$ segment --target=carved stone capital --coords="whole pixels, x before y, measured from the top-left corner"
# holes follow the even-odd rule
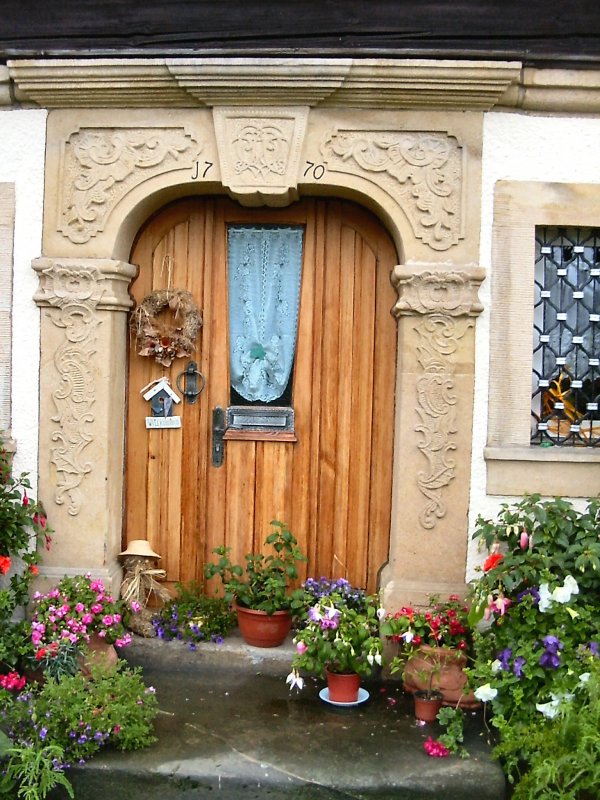
[[[263,108],[235,107],[222,107],[213,109],[213,116],[223,184],[233,196],[245,205],[256,205],[265,204],[273,206],[286,205],[298,198],[297,187],[300,158],[308,117],[308,107]]]
[[[81,128],[71,133],[63,143],[60,170],[60,196],[58,206],[57,230],[74,244],[84,244],[103,230],[111,210],[127,192],[150,177],[174,170],[191,169],[202,147],[182,126],[167,127],[133,127],[111,128],[95,127]]]
[[[452,316],[476,316],[484,309],[478,297],[478,289],[485,276],[485,270],[481,268],[466,270],[439,269],[434,266],[428,269],[421,266],[417,272],[412,265],[398,265],[393,270],[391,280],[398,293],[398,300],[393,309],[393,314],[397,317],[404,315],[429,314],[442,314]]]
[[[102,259],[40,258],[33,261],[32,267],[38,273],[39,287],[34,296],[35,302],[41,307],[47,306],[63,309],[68,306],[82,307],[95,310],[127,311],[133,304],[128,292],[128,287],[137,270],[135,266],[125,262]]]
[[[443,132],[415,131],[358,130],[335,128],[320,148],[322,155],[329,171],[358,174],[376,183],[387,191],[403,210],[409,221],[415,236],[436,251],[443,251],[458,243],[464,236],[465,215],[464,208],[464,150],[455,137]]]

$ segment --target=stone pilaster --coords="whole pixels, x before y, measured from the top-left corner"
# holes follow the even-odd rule
[[[396,451],[390,549],[390,560],[381,577],[385,603],[391,608],[408,603],[425,604],[430,593],[444,595],[464,590],[467,544],[467,522],[470,476],[474,375],[474,318],[482,309],[476,293],[485,273],[481,268],[456,268],[422,264],[396,267],[391,278],[400,296],[393,312],[398,320],[398,378],[396,397]]]
[[[39,497],[43,501],[55,534],[51,550],[44,558],[43,577],[54,578],[66,574],[90,571],[112,582],[118,579],[118,554],[121,543],[125,395],[126,313],[131,304],[127,288],[137,268],[127,263],[105,259],[39,258],[32,264],[39,277],[39,288],[34,298],[41,310],[41,347]]]

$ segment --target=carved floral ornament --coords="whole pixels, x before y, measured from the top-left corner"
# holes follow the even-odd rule
[[[468,271],[433,270],[412,271],[405,265],[395,267],[391,280],[400,295],[393,311],[397,317],[416,316],[417,320],[413,327],[417,337],[416,347],[417,361],[421,369],[416,382],[416,412],[418,420],[414,430],[422,436],[417,446],[427,461],[427,468],[418,472],[416,477],[418,486],[426,501],[419,517],[423,529],[431,530],[448,512],[443,492],[456,477],[456,460],[451,454],[456,450],[457,418],[457,396],[455,392],[455,354],[463,337],[474,324],[473,317],[483,309],[476,292],[485,275],[484,270],[479,268]]]
[[[40,290],[35,297],[38,304],[50,307],[49,318],[55,326],[64,331],[64,338],[55,350],[53,356],[57,379],[52,394],[55,411],[50,420],[57,425],[52,432],[51,462],[56,468],[55,502],[59,505],[67,504],[68,513],[73,516],[79,513],[83,500],[80,484],[93,467],[84,455],[84,450],[93,438],[91,428],[95,418],[92,409],[95,396],[93,357],[97,349],[96,329],[100,323],[97,308],[104,292],[104,276],[95,268],[74,268],[55,263],[44,267],[45,259],[40,259],[36,266],[40,280]]]
[[[61,172],[61,197],[59,203],[57,229],[73,243],[83,244],[102,231],[110,211],[127,192],[148,178],[168,171],[191,168],[201,149],[197,141],[181,127],[168,128],[83,128],[70,135],[63,145]]]
[[[346,130],[336,129],[322,145],[321,152],[329,170],[348,173],[360,171],[364,176],[382,186],[398,203],[407,215],[416,237],[435,250],[443,251],[458,243],[464,237],[463,182],[464,169],[463,165],[464,153],[456,138],[441,132],[403,132]]]

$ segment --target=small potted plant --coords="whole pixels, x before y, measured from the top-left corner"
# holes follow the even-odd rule
[[[113,646],[122,647],[131,642],[131,635],[125,628],[125,616],[131,611],[135,612],[138,608],[133,603],[130,609],[121,601],[115,599],[107,593],[102,580],[93,578],[88,574],[62,578],[58,585],[43,595],[36,591],[33,596],[34,603],[30,627],[35,662],[47,666],[50,661],[69,656],[76,660],[84,651],[92,659],[100,657],[113,663],[118,657]]]
[[[466,707],[479,705],[473,695],[465,691],[468,679],[464,669],[472,644],[472,636],[468,621],[468,609],[457,595],[451,595],[447,601],[441,602],[436,598],[431,598],[431,605],[423,610],[404,606],[397,612],[387,616],[382,626],[382,633],[399,646],[398,654],[389,662],[391,673],[401,671],[405,690],[410,692],[435,690],[442,693],[444,704],[458,705]]]
[[[312,599],[304,626],[299,630],[294,639],[296,650],[292,662],[292,670],[286,679],[291,687],[303,688],[304,682],[300,671],[327,677],[328,693],[324,699],[336,703],[354,703],[358,700],[361,676],[367,677],[373,672],[374,666],[382,663],[382,643],[379,631],[380,621],[386,613],[379,607],[378,596],[366,596],[361,590],[355,590],[345,581],[316,581],[309,579],[304,586],[306,596]]]
[[[230,548],[222,546],[212,551],[219,557],[217,563],[207,564],[204,576],[208,579],[218,576],[223,584],[225,601],[234,603],[241,635],[248,644],[259,647],[272,647],[281,645],[291,629],[292,617],[290,610],[291,602],[290,584],[298,578],[297,564],[306,560],[294,536],[284,523],[274,520],[272,524],[273,530],[265,540],[265,546],[273,551],[269,554],[253,553],[245,555],[245,566],[233,564],[230,559]]]

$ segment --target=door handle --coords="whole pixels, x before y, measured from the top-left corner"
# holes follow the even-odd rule
[[[226,430],[225,419],[225,414],[223,408],[219,407],[214,407],[212,413],[212,463],[214,467],[222,467],[224,456],[224,443],[223,438]]]
[[[176,386],[182,393],[187,403],[192,404],[196,403],[198,397],[205,388],[206,382],[204,375],[198,371],[196,362],[190,361],[185,370],[178,375],[176,379]],[[181,384],[183,381],[183,387]]]

